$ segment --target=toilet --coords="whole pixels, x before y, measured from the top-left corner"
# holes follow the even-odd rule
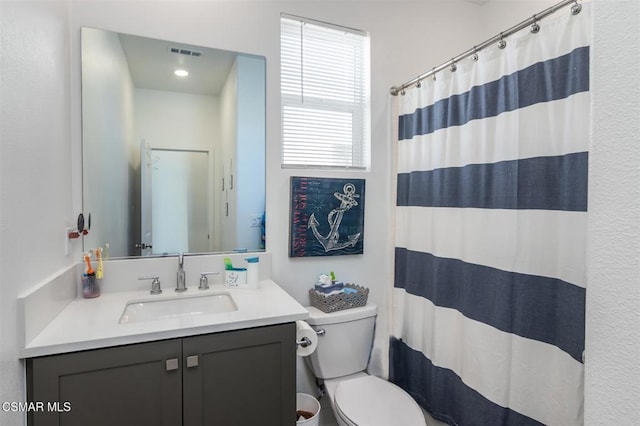
[[[315,377],[322,380],[337,422],[341,426],[403,426],[426,426],[422,410],[409,394],[396,385],[375,376],[368,375],[365,371],[367,367],[372,346],[377,308],[373,303],[363,307],[353,308],[330,313],[325,313],[314,307],[306,307],[309,313],[308,324],[318,333],[318,342],[316,350],[306,359]]]

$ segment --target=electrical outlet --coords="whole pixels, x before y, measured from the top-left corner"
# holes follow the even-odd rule
[[[261,227],[262,223],[262,216],[258,214],[256,215],[250,215],[250,227]]]

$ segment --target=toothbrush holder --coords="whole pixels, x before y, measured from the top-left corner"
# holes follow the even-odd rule
[[[245,286],[247,282],[247,270],[244,268],[233,268],[225,270],[225,286],[232,287]]]

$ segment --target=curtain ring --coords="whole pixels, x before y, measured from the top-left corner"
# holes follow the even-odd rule
[[[503,37],[503,33],[500,33],[500,41],[498,42],[498,46],[500,49],[504,49],[506,46],[506,42]]]
[[[533,18],[534,20],[532,25],[531,26],[530,32],[535,34],[539,32],[540,31],[540,27],[538,23],[536,22],[538,21],[536,16],[534,13]]]
[[[473,51],[473,53],[471,57],[474,62],[477,62],[479,59],[479,57],[477,53],[477,48],[478,47],[474,46]]]
[[[572,15],[576,15],[580,13],[582,9],[582,5],[578,4],[577,0],[576,0],[571,8],[571,13]]]
[[[401,95],[404,96],[405,96],[406,92],[405,89],[402,89],[400,92]]]
[[[417,88],[421,88],[422,85],[421,80],[419,80],[415,83],[415,87]]]
[[[435,68],[436,67],[432,68],[432,77],[433,81],[436,81],[436,75]]]
[[[455,60],[454,62],[452,58],[452,62],[450,66],[450,70],[451,72],[455,72],[457,70],[457,66],[455,62]]]

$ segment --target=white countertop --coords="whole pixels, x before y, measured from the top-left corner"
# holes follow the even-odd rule
[[[274,282],[270,280],[261,280],[257,289],[239,288],[229,288],[219,284],[213,284],[209,290],[202,290],[192,287],[185,293],[176,293],[171,289],[165,289],[163,294],[153,296],[146,290],[105,293],[94,299],[77,298],[72,301],[37,335],[23,347],[20,356],[25,358],[113,346],[240,329],[284,323],[308,318],[308,311]],[[160,299],[210,294],[217,292],[229,292],[238,307],[236,311],[222,313],[204,314],[159,320],[120,324],[119,320],[128,301],[142,299]]]

